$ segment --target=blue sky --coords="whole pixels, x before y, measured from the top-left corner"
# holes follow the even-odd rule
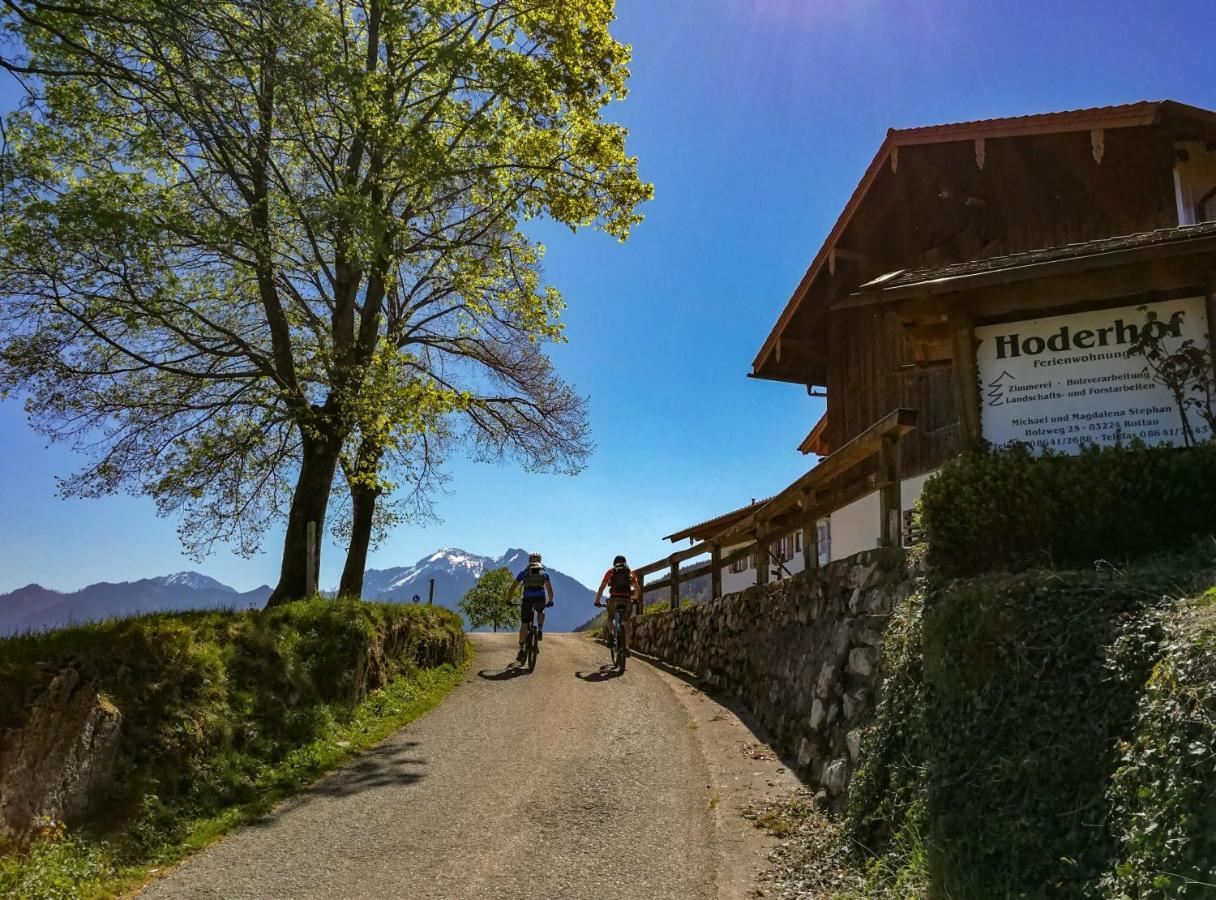
[[[546,275],[567,296],[567,342],[553,354],[562,373],[589,397],[597,453],[579,478],[530,475],[512,469],[454,460],[449,494],[438,499],[443,523],[397,530],[370,558],[374,568],[408,564],[444,545],[494,555],[513,545],[540,549],[550,564],[591,584],[618,551],[642,564],[672,551],[660,536],[782,488],[810,464],[794,449],[823,409],[798,386],[748,380],[751,360],[888,129],[1166,97],[1216,109],[1216,55],[1204,39],[1216,16],[1205,2],[967,2],[955,0],[618,0],[617,36],[634,48],[630,97],[610,114],[631,129],[630,150],[657,191],[633,237],[624,246],[600,234],[535,227],[547,244]],[[28,428],[18,403],[0,401],[1,592],[34,581],[59,590],[196,568],[241,589],[276,581],[280,534],[269,536],[265,553],[246,561],[222,549],[198,566],[180,553],[174,520],[158,519],[146,498],[60,501],[53,480],[79,462],[66,446],[49,447]],[[322,583],[337,583],[343,550],[326,543]],[[13,103],[12,85],[0,83],[0,109]]]

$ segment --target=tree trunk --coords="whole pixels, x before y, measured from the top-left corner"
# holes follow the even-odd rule
[[[376,504],[382,492],[379,482],[379,467],[384,450],[366,439],[361,443],[355,472],[348,476],[352,501],[352,523],[350,541],[339,588],[339,595],[344,597],[361,598],[367,559],[373,527]]]
[[[306,436],[302,439],[303,456],[288,520],[279,582],[267,601],[267,608],[305,598],[307,594],[309,550],[307,536],[309,522],[315,522],[317,544],[313,558],[312,585],[319,586],[320,553],[325,515],[342,442],[340,438],[331,434],[320,439]]]
[[[352,526],[348,550],[339,588],[339,596],[352,598],[361,598],[372,530],[375,508],[380,493],[378,489],[359,486],[351,488],[352,504]]]

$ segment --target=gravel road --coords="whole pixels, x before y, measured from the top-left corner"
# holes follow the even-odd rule
[[[260,822],[231,835],[144,889],[141,898],[444,898],[549,898],[602,900],[714,898],[715,859],[706,765],[698,746],[694,722],[663,675],[637,660],[621,678],[606,673],[607,650],[579,635],[546,634],[536,672],[520,675],[507,668],[516,648],[514,635],[473,635],[477,653],[468,676],[438,708]]]

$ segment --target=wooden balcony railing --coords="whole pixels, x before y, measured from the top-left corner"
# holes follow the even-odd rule
[[[635,569],[644,592],[669,588],[672,609],[678,608],[680,583],[710,569],[712,597],[721,597],[721,569],[754,553],[757,560],[757,585],[766,583],[771,565],[778,560],[771,546],[782,538],[801,530],[803,552],[808,568],[818,567],[817,520],[863,495],[880,490],[880,546],[900,546],[902,522],[900,496],[901,472],[898,441],[916,426],[917,411],[898,407],[828,456],[768,502],[712,538]],[[879,459],[877,481],[849,488],[835,484],[841,475],[876,455]],[[681,563],[707,555],[710,559],[694,572],[681,571]],[[667,576],[655,582],[645,583],[646,576],[666,570]],[[722,549],[731,547],[737,548],[726,554]]]

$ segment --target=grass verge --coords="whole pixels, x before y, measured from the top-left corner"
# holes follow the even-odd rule
[[[92,828],[69,834],[59,823],[44,828],[25,854],[0,857],[0,896],[46,900],[113,897],[144,883],[164,869],[203,848],[232,829],[254,821],[286,799],[432,709],[457,684],[467,668],[471,651],[461,666],[449,664],[400,675],[362,700],[343,722],[335,720],[322,736],[291,752],[279,762],[264,766],[252,779],[255,799],[184,820],[154,795],[145,795],[142,813],[131,833],[114,838]]]

